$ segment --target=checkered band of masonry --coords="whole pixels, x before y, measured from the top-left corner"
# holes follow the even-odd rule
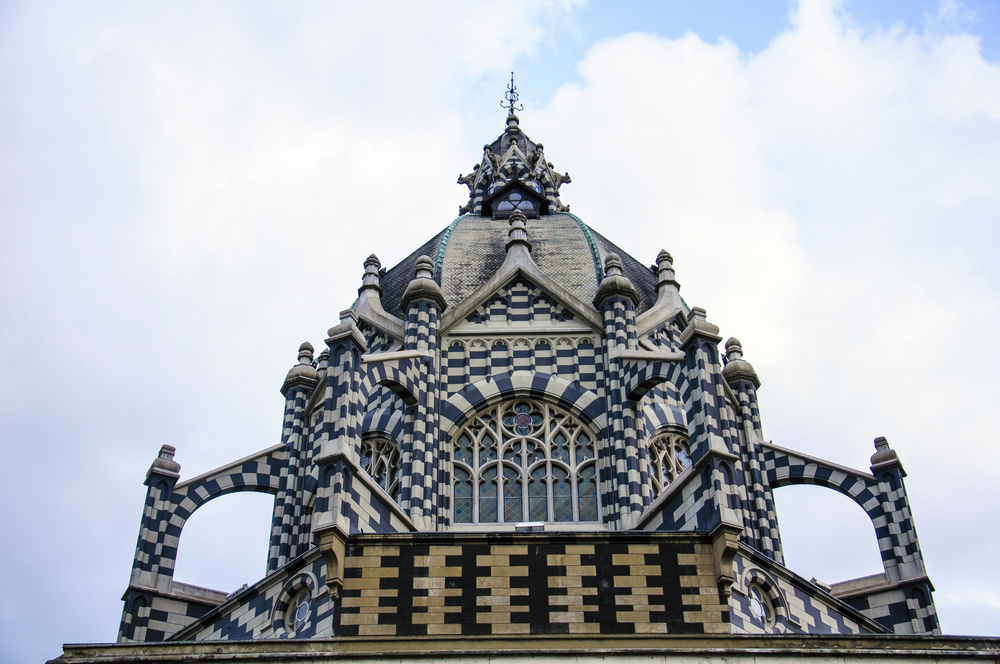
[[[661,250],[651,268],[631,257],[568,211],[558,196],[570,177],[557,173],[511,112],[503,135],[487,147],[472,173],[459,179],[471,192],[457,219],[387,272],[373,254],[365,262],[358,299],[328,332],[322,352],[305,342],[283,383],[284,421],[278,443],[203,476],[182,479],[173,447],[164,446],[145,477],[148,491],[119,634],[121,642],[434,635],[712,633],[937,634],[940,630],[898,458],[883,437],[876,439],[870,470],[854,470],[765,442],[757,397],[760,380],[734,337],[725,343],[703,310],[682,301],[670,254]],[[804,579],[785,566],[772,491],[791,484],[814,484],[848,495],[871,519],[884,566],[883,573],[831,585]],[[173,570],[185,523],[198,508],[217,497],[240,491],[265,492],[275,497],[266,577],[234,592],[211,591],[174,581]]]

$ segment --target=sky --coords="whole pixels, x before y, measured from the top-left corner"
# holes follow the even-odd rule
[[[589,225],[647,264],[664,248],[672,253],[685,301],[704,308],[725,337],[737,336],[758,373],[764,436],[776,444],[865,470],[877,435],[886,436],[909,473],[906,486],[945,633],[1000,635],[1000,579],[987,572],[1000,553],[994,510],[999,362],[1000,268],[1000,3],[989,1],[612,2],[502,0],[471,3],[4,2],[0,4],[0,444],[0,662],[38,662],[59,655],[61,643],[114,641],[143,506],[145,472],[162,444],[175,445],[183,477],[191,477],[279,442],[283,402],[278,389],[303,340],[321,348],[326,331],[354,299],[369,252],[391,267],[455,218],[465,190],[454,182],[504,128],[500,102],[512,69],[524,107],[520,126],[573,181],[560,196]],[[839,494],[812,486],[776,491],[788,566],[802,576],[832,582],[881,571],[873,529],[861,509]],[[235,494],[212,502],[191,518],[181,539],[176,580],[229,591],[263,576],[271,505],[267,495]]]

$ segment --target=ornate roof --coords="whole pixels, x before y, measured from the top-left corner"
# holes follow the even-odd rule
[[[512,113],[507,116],[507,127],[505,132],[491,144],[484,145],[482,161],[473,167],[473,171],[466,175],[459,175],[457,183],[469,186],[469,201],[459,209],[459,213],[483,214],[483,201],[512,180],[518,180],[545,197],[548,202],[548,212],[568,212],[570,208],[559,200],[560,185],[571,182],[570,174],[557,172],[545,156],[543,144],[534,142],[520,130],[518,117]]]
[[[458,182],[469,187],[470,199],[460,210],[460,217],[380,277],[381,305],[384,311],[399,318],[406,318],[401,306],[402,295],[413,276],[417,259],[424,254],[435,259],[434,280],[439,283],[449,306],[456,306],[476,291],[493,276],[504,262],[509,229],[505,212],[489,210],[490,198],[514,183],[522,192],[525,187],[543,196],[548,205],[527,221],[526,228],[530,240],[532,259],[542,272],[588,303],[592,300],[604,276],[603,265],[608,253],[621,256],[623,273],[635,286],[640,299],[637,314],[650,309],[657,300],[657,275],[649,268],[591,229],[559,200],[559,186],[571,181],[568,174],[556,172],[546,158],[541,143],[535,143],[520,129],[518,117],[512,112],[507,115],[505,132],[492,143],[484,146],[483,158],[470,174],[459,177]]]
[[[413,276],[418,256],[427,255],[436,259],[434,278],[441,286],[449,306],[455,306],[474,293],[495,274],[505,259],[509,227],[507,221],[465,213],[381,277],[381,303],[386,312],[400,318],[405,318],[400,304],[403,293]],[[585,224],[577,216],[567,213],[556,213],[528,221],[527,230],[532,248],[532,258],[542,272],[587,302],[592,300],[604,275],[602,266],[607,255],[616,252],[621,258],[624,275],[628,277],[638,291],[640,302],[636,312],[647,311],[656,301],[657,277],[651,270]]]

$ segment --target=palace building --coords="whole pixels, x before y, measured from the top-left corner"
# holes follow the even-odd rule
[[[280,389],[286,403],[281,439],[274,445],[199,477],[183,477],[172,447],[164,446],[146,474],[147,495],[116,646],[66,646],[66,660],[146,661],[147,657],[272,659],[393,653],[394,662],[419,653],[477,653],[628,652],[689,647],[697,651],[758,648],[791,654],[805,648],[922,650],[924,641],[886,635],[922,635],[944,649],[939,624],[906,492],[904,466],[884,438],[876,438],[870,469],[856,470],[764,442],[757,396],[760,381],[737,338],[724,339],[702,308],[685,303],[668,252],[636,260],[569,211],[560,189],[571,180],[519,126],[514,95],[502,134],[484,148],[480,164],[458,180],[470,193],[457,218],[388,271],[374,254],[365,261],[357,300],[339,314],[320,351],[304,342]],[[785,566],[772,491],[790,484],[816,484],[849,496],[870,516],[885,571],[831,586],[801,577]],[[236,592],[195,587],[173,580],[174,562],[186,520],[208,501],[240,490],[272,494],[274,505],[266,576]]]

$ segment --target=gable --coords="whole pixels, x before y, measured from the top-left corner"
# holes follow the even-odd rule
[[[455,326],[454,331],[477,331],[513,328],[536,328],[540,329],[579,328],[583,321],[577,321],[573,312],[545,290],[523,276],[519,274],[465,315],[464,320]]]
[[[536,218],[541,214],[548,214],[547,200],[540,192],[541,186],[536,182],[525,182],[515,177],[497,189],[483,200],[482,206],[483,214],[491,216],[496,219],[508,218],[515,209],[519,210],[529,218]]]

